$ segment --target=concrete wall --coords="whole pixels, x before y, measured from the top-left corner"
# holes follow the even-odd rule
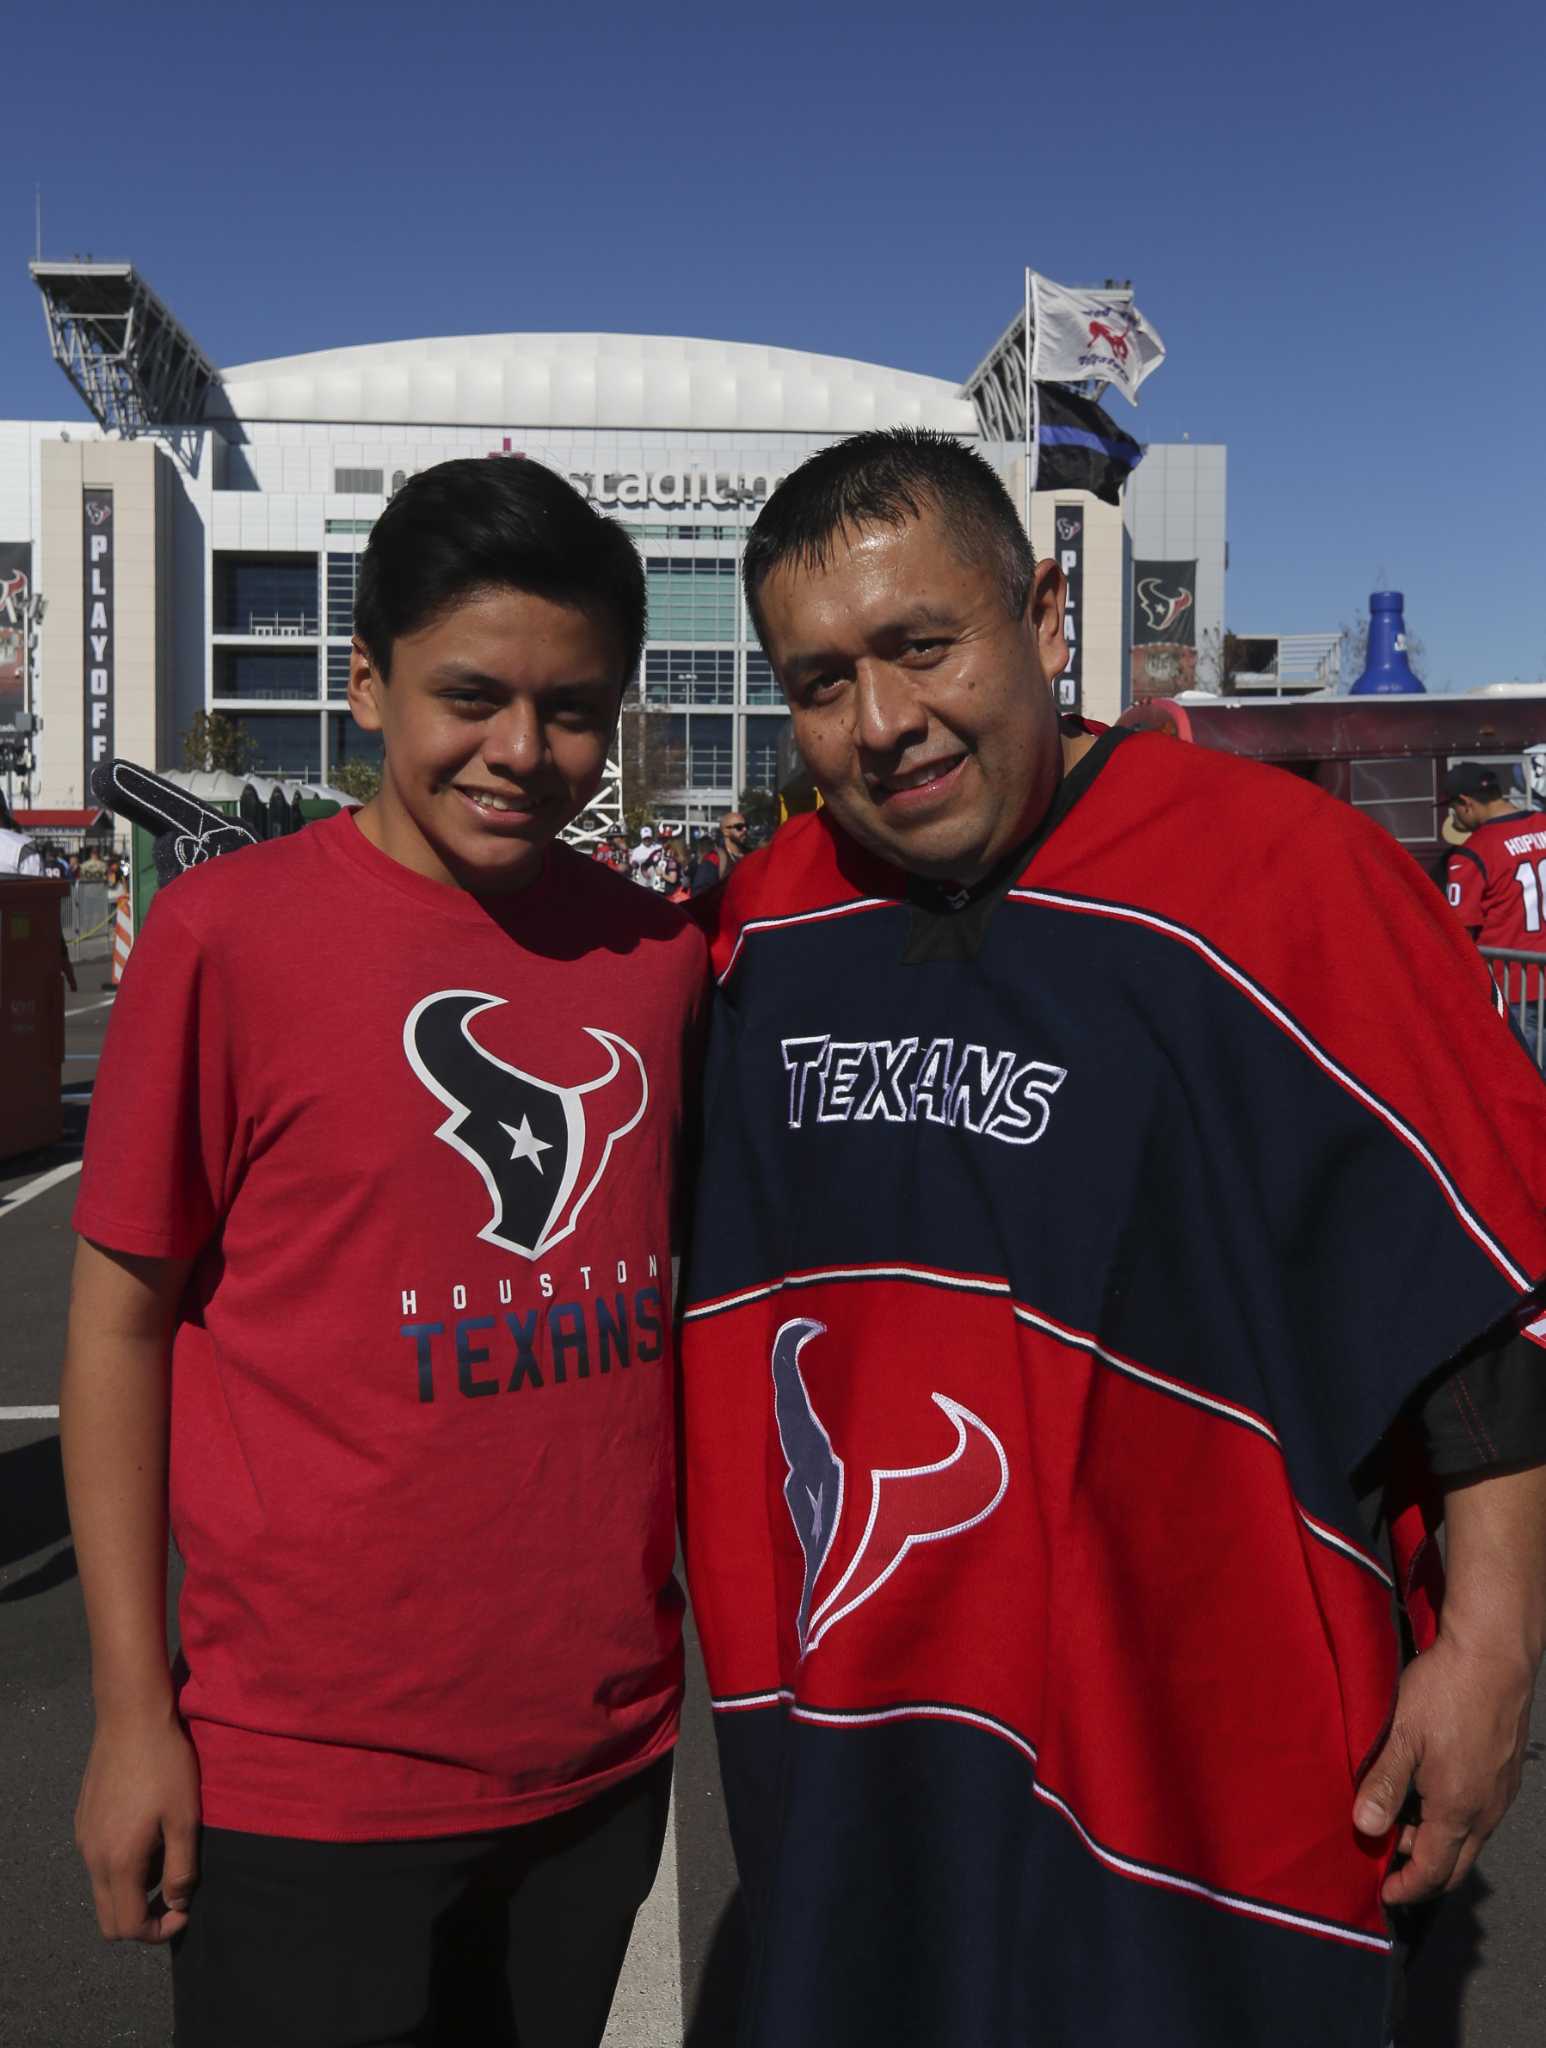
[[[1207,681],[1220,652],[1224,627],[1227,566],[1227,449],[1219,444],[1175,443],[1151,445],[1125,490],[1125,511],[1133,557],[1144,560],[1196,560],[1195,640],[1201,681]]]

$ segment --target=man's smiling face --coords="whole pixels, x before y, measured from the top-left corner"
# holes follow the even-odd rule
[[[771,569],[758,593],[765,643],[790,705],[796,743],[834,818],[855,840],[887,860],[923,877],[969,884],[980,879],[1039,822],[1055,793],[1060,771],[1060,740],[1050,684],[1066,663],[1062,577],[1052,562],[1040,563],[1024,616],[1009,613],[995,566],[964,562],[931,507],[916,519],[834,535],[825,567],[786,561]]]

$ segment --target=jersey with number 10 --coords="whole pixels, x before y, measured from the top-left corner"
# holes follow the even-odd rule
[[[1478,827],[1450,856],[1446,869],[1447,899],[1478,943],[1485,946],[1546,952],[1546,811],[1515,812]]]

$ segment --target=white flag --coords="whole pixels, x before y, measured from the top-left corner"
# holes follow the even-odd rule
[[[1104,380],[1134,405],[1140,383],[1164,359],[1165,349],[1159,334],[1131,302],[1095,290],[1071,290],[1032,273],[1033,350],[1031,380],[1072,383],[1095,377]]]

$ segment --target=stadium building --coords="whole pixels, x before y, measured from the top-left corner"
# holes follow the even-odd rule
[[[46,600],[0,618],[0,726],[40,716],[30,802],[57,810],[86,805],[89,766],[115,753],[167,768],[179,764],[182,737],[199,711],[222,712],[249,738],[254,771],[319,781],[374,747],[344,707],[355,576],[372,524],[412,473],[451,457],[517,454],[552,465],[627,526],[646,561],[650,620],[629,730],[653,798],[680,818],[705,819],[776,779],[785,720],[777,685],[750,629],[737,575],[744,534],[776,481],[822,445],[864,428],[911,425],[942,429],[983,448],[1020,501],[1022,454],[981,387],[992,358],[969,384],[833,357],[741,343],[601,334],[511,334],[370,344],[217,369],[129,266],[34,264],[54,353],[89,409],[86,420],[0,422],[0,587]],[[1077,491],[1034,495],[1031,533],[1039,553],[1061,552],[1072,573],[1071,623],[1080,653],[1062,694],[1097,718],[1114,718],[1130,697],[1135,667],[1134,563],[1171,567],[1186,590],[1179,647],[1205,648],[1222,637],[1225,554],[1225,450],[1190,444],[1151,448],[1115,509]]]

